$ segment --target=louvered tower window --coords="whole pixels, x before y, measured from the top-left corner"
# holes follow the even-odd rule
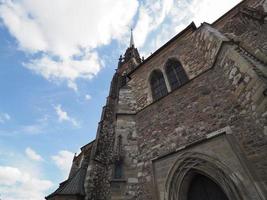
[[[178,60],[174,59],[169,59],[166,64],[166,72],[168,79],[169,82],[172,90],[177,88],[186,83],[187,81],[188,83],[188,77],[180,62]]]
[[[161,71],[157,70],[155,71],[153,71],[151,75],[150,82],[152,92],[152,96],[154,100],[156,100],[164,96],[168,93],[164,78],[164,77]]]

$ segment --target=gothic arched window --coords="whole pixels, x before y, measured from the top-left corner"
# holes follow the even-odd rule
[[[168,92],[165,81],[164,77],[161,71],[157,70],[156,70],[152,72],[150,79],[150,83],[152,94],[153,99],[156,100],[166,95]]]
[[[178,60],[174,59],[169,59],[166,64],[166,72],[168,79],[170,85],[172,90],[177,88],[184,84],[189,80],[185,71],[182,66],[182,65]]]

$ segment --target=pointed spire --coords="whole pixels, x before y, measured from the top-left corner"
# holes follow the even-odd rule
[[[133,29],[131,27],[131,33],[130,44],[130,48],[133,47],[134,47],[133,33]]]

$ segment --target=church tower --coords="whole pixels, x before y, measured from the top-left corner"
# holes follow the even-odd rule
[[[112,79],[108,96],[99,121],[95,140],[82,147],[80,153],[74,157],[71,171],[67,180],[61,183],[56,191],[45,198],[49,200],[194,200],[212,199],[221,200],[264,200],[267,196],[267,164],[266,160],[267,132],[267,50],[265,46],[267,39],[267,10],[258,10],[259,6],[265,6],[266,0],[244,0],[212,24],[203,23],[197,28],[193,22],[143,61],[140,56],[134,42],[132,29],[129,44],[124,54],[120,56],[117,68]]]
[[[127,73],[131,71],[141,63],[141,59],[138,51],[134,44],[133,32],[132,28],[131,30],[130,43],[128,49],[127,47],[125,54],[124,52],[124,56],[121,55],[119,59],[118,66],[118,73],[122,74]]]

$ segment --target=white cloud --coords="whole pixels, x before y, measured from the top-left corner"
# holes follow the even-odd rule
[[[16,168],[10,167],[6,167],[0,166],[0,184],[3,185],[11,185],[15,184],[17,180],[18,180],[21,175],[21,172]]]
[[[67,121],[71,122],[74,126],[78,127],[79,125],[79,124],[76,119],[73,118],[69,116],[67,112],[63,110],[60,104],[56,106],[55,105],[55,110],[58,117],[59,122]]]
[[[115,0],[97,0],[93,1],[75,0],[61,1],[63,0],[48,0],[44,1],[28,0],[19,1],[9,0],[1,0],[0,9],[0,17],[9,31],[16,39],[21,50],[31,53],[35,57],[25,64],[25,66],[49,80],[56,81],[65,81],[74,83],[77,78],[89,79],[95,76],[101,68],[101,62],[95,48],[108,44],[113,39],[118,40],[129,31],[129,27],[138,7],[138,0]],[[72,89],[75,84],[68,84]]]
[[[172,1],[162,0],[157,3],[152,3],[156,0],[145,0],[146,3],[140,7],[138,21],[134,30],[136,39],[135,39],[137,46],[141,50],[141,54],[148,55],[160,47],[175,35],[187,26],[193,21],[194,21],[198,27],[202,22],[206,22],[211,23],[217,19],[234,6],[242,0],[226,0],[222,1],[206,0],[194,0]],[[155,6],[159,4],[162,6]]]
[[[136,46],[139,47],[143,46],[150,32],[156,29],[160,25],[161,25],[165,18],[169,13],[171,9],[173,4],[173,0],[146,0],[145,3],[140,6],[138,20],[136,26],[134,30],[135,34],[135,38]]]
[[[30,125],[26,125],[21,127],[21,128],[22,129],[17,132],[21,132],[29,134],[34,134],[32,135],[36,134],[39,134],[43,132],[44,131],[43,128],[44,125],[42,124],[32,124]]]
[[[73,81],[69,80],[71,81],[68,81],[68,84],[67,84],[69,88],[73,89],[75,92],[78,92],[78,88],[77,84]]]
[[[43,158],[32,149],[29,147],[28,146],[25,150],[25,154],[28,155],[26,156],[32,160],[37,161],[43,161]]]
[[[0,113],[0,123],[3,124],[11,119],[10,115],[6,113]]]
[[[67,178],[69,172],[72,164],[73,156],[74,158],[74,153],[71,152],[66,150],[63,150],[59,151],[57,155],[52,156],[52,160],[54,161],[56,165],[61,171],[65,179],[66,178]]]
[[[90,79],[94,77],[98,73],[100,69],[100,63],[97,53],[87,53],[86,56],[82,57],[81,60],[74,60],[71,58],[62,59],[57,61],[53,60],[50,56],[44,56],[40,59],[33,59],[28,63],[24,64],[26,67],[43,76],[47,79],[53,81],[62,80],[66,80],[68,85],[71,89],[78,90],[77,86],[74,81],[79,78]]]
[[[0,190],[1,198],[5,200],[43,200],[46,193],[48,189],[52,187],[52,183],[51,181],[42,179],[33,174],[24,171],[18,168],[10,166],[0,166]]]
[[[201,0],[201,2],[198,1],[200,0],[192,0],[188,5],[188,10],[191,14],[192,12],[192,18],[196,23],[198,25],[203,22],[207,22],[211,23],[217,19],[241,1],[242,0],[226,0],[222,2],[221,1],[207,0]]]
[[[92,99],[91,95],[87,94],[85,95],[85,99],[89,101],[90,100]]]
[[[40,134],[46,132],[49,125],[48,121],[49,119],[48,115],[43,116],[43,117],[36,120],[31,124],[27,124],[18,126],[14,126],[13,128],[9,129],[1,129],[0,131],[0,135],[3,136],[14,136],[23,134],[34,135]]]
[[[65,82],[69,88],[78,91],[78,87],[76,83],[76,79],[91,79],[100,71],[103,63],[97,52],[97,48],[110,43],[112,39],[116,40],[120,42],[125,42],[125,36],[129,34],[129,26],[133,23],[134,17],[137,13],[134,30],[136,46],[146,55],[158,48],[192,21],[194,20],[198,26],[201,22],[212,22],[240,1],[241,0],[226,0],[222,1],[206,0],[185,0],[181,1],[167,0],[148,0],[140,1],[140,6],[137,0],[94,0],[90,1],[78,0],[70,0],[66,1],[58,0],[48,0],[44,1],[28,0],[19,1],[11,0],[0,0],[0,18],[9,31],[16,39],[20,49],[30,54],[30,60],[24,64],[24,66],[47,79],[50,81]]]

